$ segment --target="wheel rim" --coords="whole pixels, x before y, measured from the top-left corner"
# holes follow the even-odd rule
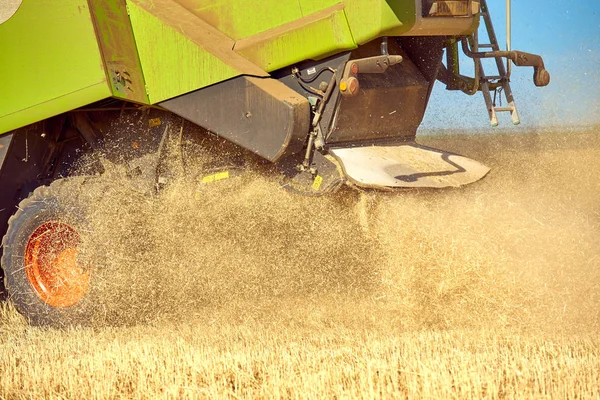
[[[90,278],[89,273],[82,268],[77,261],[78,246],[80,242],[80,236],[74,228],[64,222],[52,221],[41,225],[30,235],[25,252],[25,268],[28,280],[39,297],[50,306],[61,308],[72,306],[84,297],[88,289]]]

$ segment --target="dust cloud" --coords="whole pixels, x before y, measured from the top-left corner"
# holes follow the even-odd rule
[[[90,292],[98,324],[132,324],[190,320],[206,323],[252,319],[289,326],[334,324],[351,327],[389,327],[400,330],[491,327],[559,331],[598,330],[600,323],[600,140],[594,131],[517,135],[424,137],[421,143],[454,151],[486,163],[493,171],[482,181],[463,188],[444,190],[411,190],[389,193],[345,188],[336,194],[319,198],[301,197],[279,188],[277,174],[267,174],[260,168],[246,168],[240,176],[203,185],[198,179],[202,166],[212,162],[199,146],[187,146],[186,173],[172,178],[159,195],[133,188],[125,170],[107,163],[105,174],[83,184],[78,195],[84,202],[87,221],[80,257],[92,266],[94,285]]]

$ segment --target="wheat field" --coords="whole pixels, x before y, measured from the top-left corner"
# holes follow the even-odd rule
[[[570,132],[422,137],[420,143],[454,151],[486,163],[493,170],[485,180],[463,188],[440,191],[416,190],[386,193],[348,189],[327,198],[302,198],[277,189],[276,181],[259,173],[208,190],[186,180],[171,184],[159,198],[132,195],[116,178],[118,171],[106,172],[112,178],[84,191],[89,198],[91,227],[83,253],[95,262],[99,309],[88,327],[56,330],[28,326],[10,304],[0,305],[0,398],[350,398],[599,398],[600,389],[600,140],[596,130]]]

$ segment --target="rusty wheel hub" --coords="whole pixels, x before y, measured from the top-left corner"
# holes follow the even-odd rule
[[[38,295],[44,302],[53,307],[62,308],[74,305],[84,297],[88,289],[90,278],[89,272],[85,271],[79,264],[77,260],[78,246],[80,242],[80,237],[78,232],[68,224],[58,221],[50,221],[42,224],[32,233],[28,241],[25,252],[25,268],[28,280]]]

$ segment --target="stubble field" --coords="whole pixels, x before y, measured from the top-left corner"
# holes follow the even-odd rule
[[[278,189],[275,180],[257,175],[243,177],[225,185],[199,189],[197,184],[183,181],[173,183],[160,197],[135,196],[112,179],[87,187],[81,195],[90,197],[90,230],[84,254],[97,268],[97,309],[90,327],[58,331],[31,327],[6,303],[0,307],[0,398],[598,398],[600,392],[600,138],[597,130],[537,134],[423,137],[420,143],[464,154],[493,168],[485,180],[463,188],[440,191],[416,190],[386,193],[348,189],[328,198],[303,198]]]

